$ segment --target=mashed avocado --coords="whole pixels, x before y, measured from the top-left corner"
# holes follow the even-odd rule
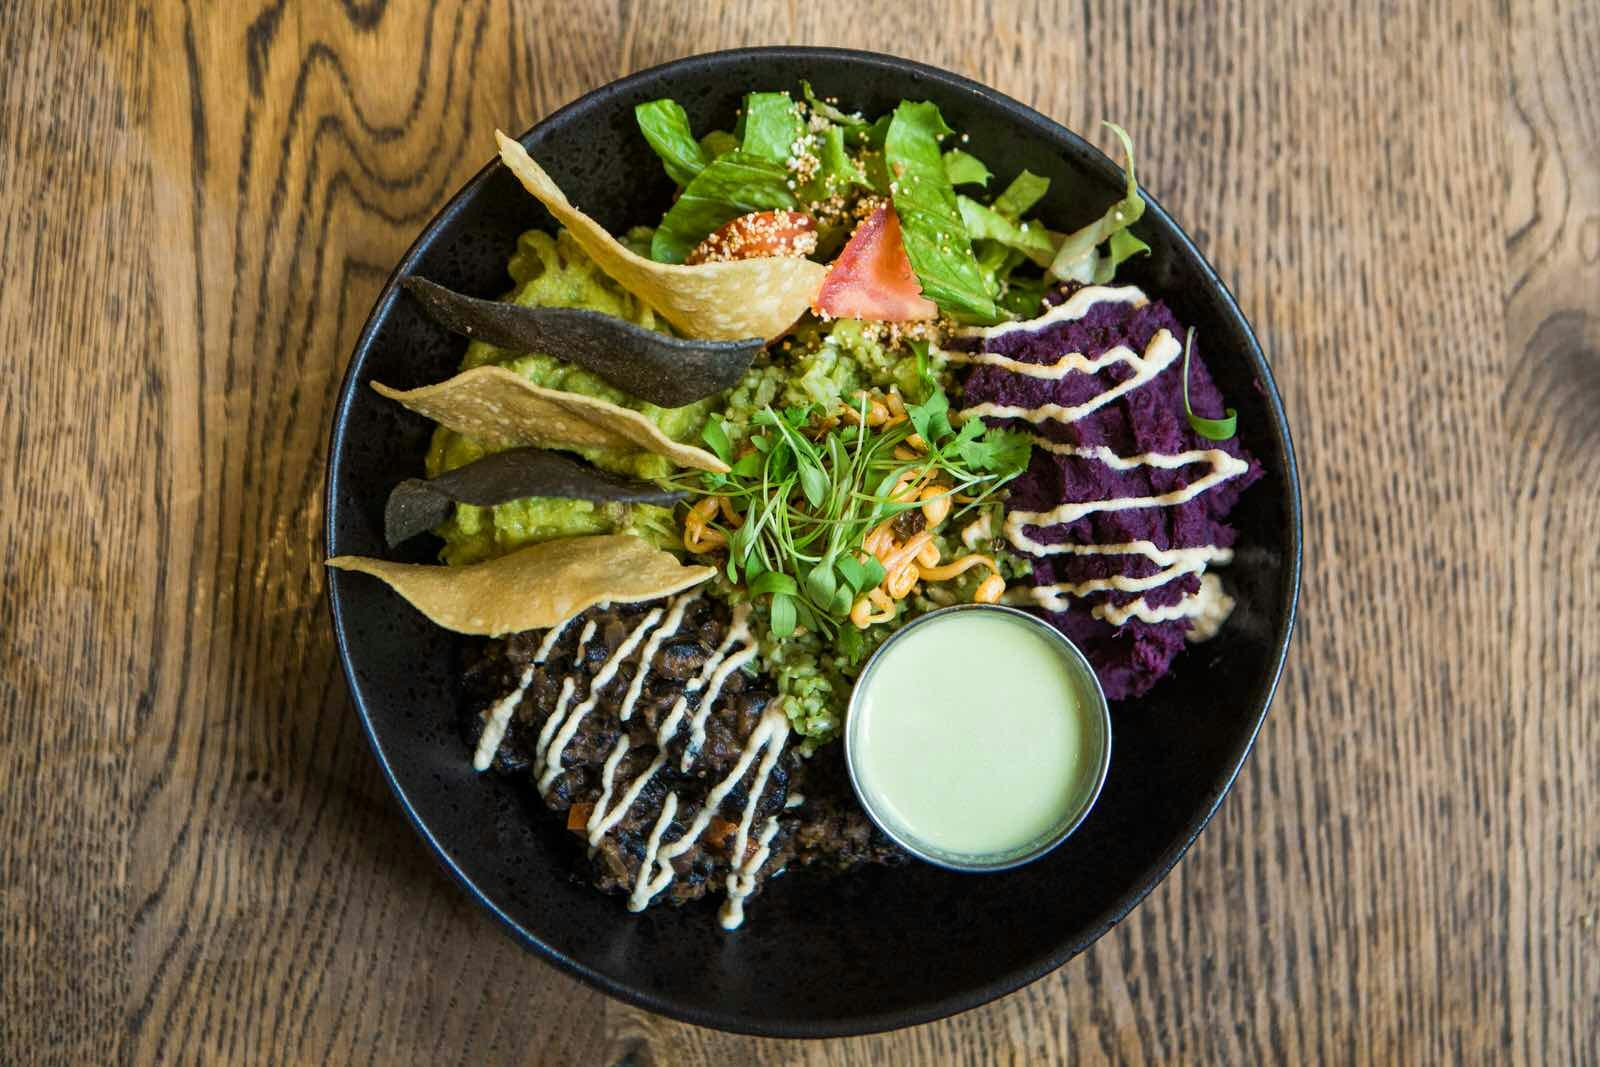
[[[635,533],[660,546],[676,545],[678,537],[671,509],[648,505],[623,505],[550,498],[530,498],[486,508],[458,504],[451,519],[435,531],[446,543],[440,558],[448,564],[464,564],[499,556],[529,544],[562,537],[621,532]],[[522,305],[583,308],[617,316],[650,329],[669,333],[668,325],[648,307],[605,275],[564,231],[555,236],[539,231],[523,233],[508,268],[516,287],[504,298]],[[548,355],[513,352],[473,340],[464,355],[462,369],[494,364],[516,372],[537,385],[601,398],[640,411],[676,441],[695,441],[713,404],[707,400],[672,410],[640,402],[586,371]],[[670,461],[653,453],[595,449],[575,450],[598,467],[644,479],[664,477],[675,469]],[[481,442],[440,427],[435,432],[427,459],[429,477],[463,466],[492,450]],[[629,233],[628,242],[637,245],[640,233]]]

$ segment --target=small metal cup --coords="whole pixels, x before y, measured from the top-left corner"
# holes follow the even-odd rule
[[[851,785],[863,809],[879,829],[909,854],[939,867],[962,872],[993,872],[1011,869],[1033,861],[1055,848],[1080,826],[1100,796],[1109,768],[1112,735],[1109,707],[1095,672],[1080,648],[1048,622],[1018,609],[992,604],[964,604],[938,609],[915,619],[888,637],[867,661],[856,682],[849,704],[844,732],[845,753]],[[878,663],[905,634],[948,616],[965,612],[1004,613],[1036,629],[1061,651],[1079,678],[1083,695],[1091,702],[1090,719],[1098,719],[1104,740],[1092,787],[1078,806],[1065,814],[1058,827],[1024,848],[990,856],[956,855],[928,848],[906,838],[878,812],[860,778],[855,755],[862,700]]]

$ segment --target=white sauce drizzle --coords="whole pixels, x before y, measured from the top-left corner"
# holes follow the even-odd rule
[[[690,593],[681,595],[673,601],[665,621],[650,639],[640,655],[639,667],[619,709],[619,719],[623,722],[629,721],[646,680],[653,658],[664,640],[676,634],[680,628],[686,610],[701,594],[701,590],[697,589]]]
[[[968,524],[961,531],[960,538],[963,545],[970,550],[976,550],[980,542],[992,536],[990,515],[987,511]]]
[[[624,816],[665,761],[665,754],[659,754],[646,769],[630,783],[615,807],[608,807],[614,788],[616,772],[630,745],[627,734],[623,733],[604,763],[602,770],[602,793],[586,823],[588,845],[592,851],[603,838]],[[619,721],[626,722],[631,718],[656,653],[663,642],[678,632],[687,609],[702,593],[697,589],[674,598],[661,626],[655,630],[639,655],[638,669],[619,709]]]
[[[747,605],[739,605],[734,611],[734,621],[729,632],[731,637],[737,631],[738,639],[747,641],[744,648],[724,661],[716,670],[706,687],[695,715],[691,720],[689,741],[685,748],[680,764],[681,769],[687,770],[691,767],[693,758],[703,745],[706,737],[705,725],[728,677],[755,657],[758,650],[747,625],[749,613]],[[745,609],[741,618],[740,608]],[[729,643],[725,639],[724,648]]]
[[[542,664],[548,657],[563,634],[577,616],[575,615],[569,617],[550,629],[536,651],[534,659],[534,664]]]
[[[541,793],[547,792],[561,772],[561,759],[566,747],[586,716],[593,710],[604,689],[611,681],[619,667],[634,651],[638,645],[662,617],[664,611],[660,607],[651,609],[622,641],[592,679],[587,697],[566,718],[561,728],[552,740],[549,751],[541,755],[545,769],[538,782]]]
[[[677,805],[676,793],[670,794],[646,847],[646,855],[628,903],[629,910],[639,911],[671,883],[675,875],[671,860],[694,847],[727,796],[747,772],[757,752],[765,752],[750,788],[735,840],[733,856],[741,856],[748,841],[749,827],[771,771],[776,763],[789,730],[787,716],[774,700],[758,722],[734,767],[711,791],[694,821],[680,838],[667,845],[660,845],[660,837],[670,819],[666,814],[669,808],[675,814]]]
[[[1207,573],[1201,577],[1201,587],[1196,597],[1199,602],[1198,609],[1191,616],[1192,622],[1185,638],[1196,643],[1207,641],[1215,637],[1230,616],[1235,606],[1235,600],[1224,591],[1220,578]]]
[[[480,773],[489,768],[506,732],[513,713],[531,683],[535,668],[546,660],[562,634],[575,616],[571,616],[550,628],[521,677],[516,688],[492,707],[488,713],[473,760],[474,769]]]
[[[1215,576],[1205,573],[1208,565],[1232,562],[1232,550],[1214,545],[1162,549],[1146,539],[1111,545],[1047,544],[1028,535],[1025,528],[1064,525],[1094,513],[1180,505],[1221,483],[1248,471],[1248,464],[1220,449],[1193,450],[1173,455],[1153,453],[1122,457],[1104,446],[1076,446],[1035,436],[1033,445],[1055,453],[1100,462],[1120,471],[1144,467],[1171,470],[1205,462],[1212,470],[1185,487],[1161,495],[1066,503],[1045,511],[1009,511],[1004,522],[1004,536],[1016,549],[1031,555],[1141,555],[1162,569],[1145,577],[1122,576],[1017,588],[1007,592],[1007,602],[1034,604],[1052,612],[1068,611],[1070,600],[1104,592],[1148,592],[1190,574],[1201,575],[1201,590],[1169,606],[1152,607],[1143,596],[1125,604],[1096,604],[1091,614],[1119,627],[1134,617],[1150,623],[1193,618],[1187,637],[1194,642],[1208,639],[1220,629],[1234,605]],[[1058,381],[1073,373],[1094,374],[1117,362],[1125,362],[1136,371],[1132,377],[1078,405],[1043,404],[1032,409],[984,402],[962,410],[961,415],[1019,419],[1037,424],[1049,421],[1072,423],[1146,384],[1176,362],[1184,347],[1164,328],[1153,336],[1142,356],[1121,345],[1091,359],[1074,351],[1049,364],[1030,363],[997,353],[945,351],[951,362],[996,366],[1008,373]],[[1087,286],[1037,319],[961,331],[959,336],[989,339],[1018,330],[1036,331],[1044,327],[1083,318],[1099,302],[1119,302],[1141,307],[1149,301],[1137,287]]]
[[[703,665],[698,675],[687,683],[659,728],[657,736],[658,747],[664,750],[677,733],[679,725],[687,711],[689,700],[719,674],[719,668],[735,644],[741,641],[749,641],[748,651],[753,655],[755,645],[752,640],[748,624],[751,609],[747,602],[734,607],[729,627],[721,643]],[[694,748],[692,742],[685,751],[684,769],[688,769]],[[716,695],[713,690],[700,705],[707,712]],[[716,690],[720,689],[726,674],[722,674],[721,679],[716,681]],[[745,661],[751,658],[741,653]]]
[[[1033,408],[1026,408],[985,402],[962,409],[962,415],[1023,419],[1037,424],[1047,419],[1063,423],[1072,423],[1146,384],[1175,362],[1182,353],[1184,347],[1168,330],[1162,329],[1153,337],[1143,356],[1124,346],[1113,348],[1094,363],[1114,359],[1129,363],[1137,371],[1132,377],[1078,405],[1066,406],[1050,403]]]
[[[1152,608],[1143,597],[1123,605],[1099,604],[1090,610],[1093,615],[1119,627],[1133,617],[1152,624],[1188,618],[1194,620],[1185,637],[1196,643],[1213,638],[1232,610],[1235,601],[1223,591],[1220,581],[1215,575],[1206,574],[1201,577],[1200,591],[1184,597],[1175,604]]]
[[[727,880],[728,896],[719,913],[719,922],[723,929],[731,931],[741,926],[744,919],[743,901],[753,892],[755,885],[755,875],[770,856],[770,844],[779,829],[779,819],[775,816],[768,819],[758,840],[758,848],[748,861],[737,867],[734,873],[729,875]]]
[[[1037,544],[1020,532],[1022,526],[1048,526],[1069,523],[1093,513],[1179,505],[1191,500],[1212,487],[1247,471],[1249,464],[1219,449],[1193,450],[1175,454],[1145,453],[1130,457],[1120,457],[1104,446],[1071,446],[1036,438],[1034,443],[1054,452],[1098,461],[1121,471],[1145,466],[1169,470],[1200,463],[1211,464],[1211,472],[1185,487],[1157,496],[1131,497],[1069,503],[1065,503],[1047,511],[1014,511],[1008,513],[1005,524],[1007,538],[1025,551],[1030,551],[1027,544]]]
[[[614,808],[607,811],[604,805],[605,795],[598,803],[587,825],[589,846],[593,848],[625,815],[650,781],[665,763],[665,754],[658,754],[649,766],[633,780]],[[620,761],[620,756],[614,750],[613,754]]]
[[[547,754],[556,731],[561,727],[566,717],[569,704],[575,691],[575,682],[570,675],[563,680],[555,708],[544,723],[536,744],[534,756],[534,771],[540,774],[540,792],[546,791],[544,772]],[[596,621],[591,617],[580,633],[574,658],[581,662],[586,647],[596,631]]]
[[[1101,286],[1088,286],[1079,290],[1066,300],[1043,315],[1031,320],[1009,322],[987,327],[974,327],[958,331],[955,336],[989,339],[1020,330],[1034,331],[1057,323],[1081,319],[1098,303],[1127,303],[1137,308],[1149,303],[1146,295],[1136,286],[1113,287]]]
[[[675,816],[678,802],[676,793],[669,793],[647,839],[644,856],[627,904],[629,910],[635,912],[642,911],[648,904],[654,893],[646,894],[647,876],[656,862],[661,845],[662,835]]]
[[[474,769],[479,772],[485,771],[491,766],[494,756],[503,740],[513,712],[531,682],[535,668],[530,664],[523,672],[515,689],[493,705],[489,711],[475,751],[473,762]]]

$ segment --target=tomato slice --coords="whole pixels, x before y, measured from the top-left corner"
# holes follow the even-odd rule
[[[881,321],[906,321],[936,318],[938,306],[921,295],[921,289],[907,256],[897,215],[886,205],[879,207],[859,225],[831,267],[812,306],[816,312],[836,318],[854,318]]]

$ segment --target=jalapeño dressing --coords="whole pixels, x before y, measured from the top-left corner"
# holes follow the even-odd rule
[[[953,866],[977,868],[1007,866],[1042,852],[1065,835],[1092,803],[1103,775],[1109,744],[1104,701],[1088,667],[1066,641],[1053,637],[1044,624],[1005,609],[968,609],[936,613],[911,625],[883,649],[862,678],[847,728],[854,779],[865,808],[891,836],[916,854]]]

